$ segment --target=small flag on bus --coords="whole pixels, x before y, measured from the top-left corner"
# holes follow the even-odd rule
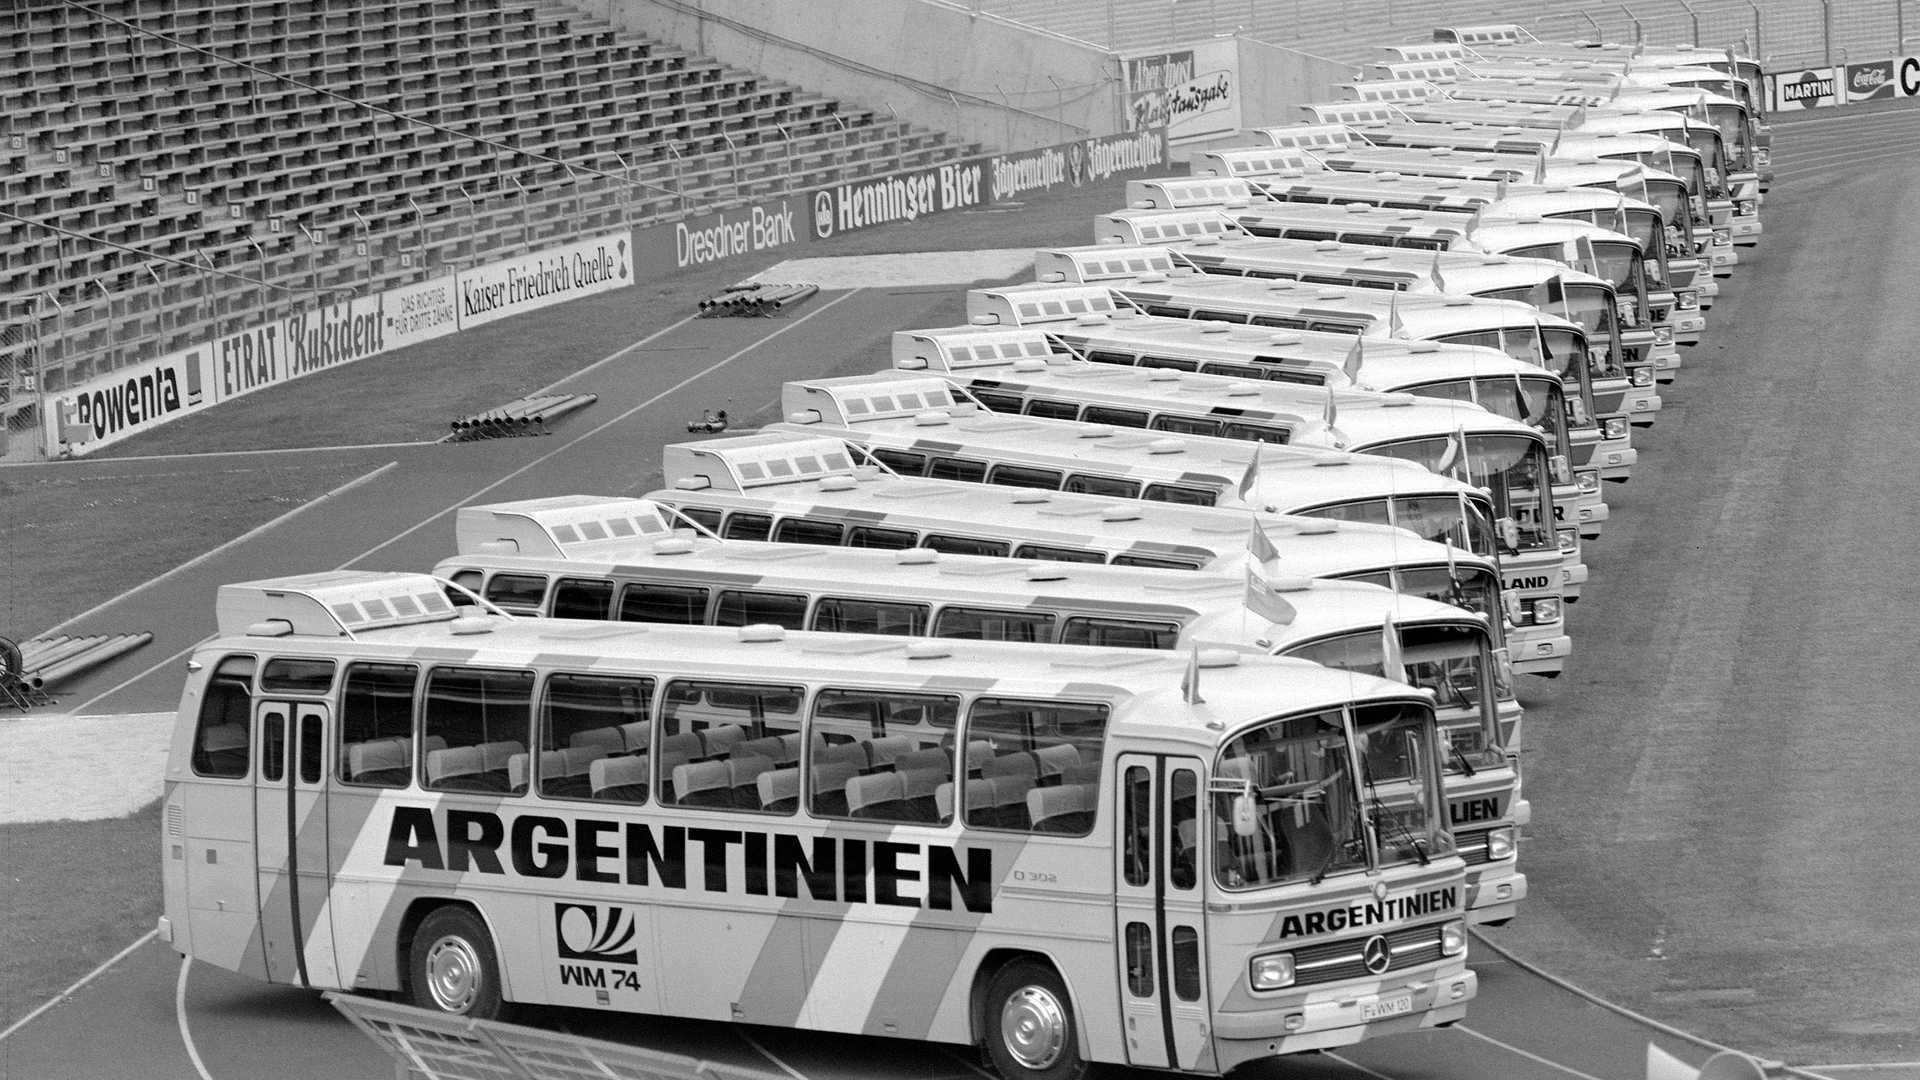
[[[1383,674],[1385,678],[1404,683],[1409,682],[1406,672],[1400,635],[1392,612],[1388,612],[1383,620],[1382,629],[1382,642]]]
[[[1260,449],[1264,444],[1255,442],[1252,456],[1246,469],[1235,490],[1240,499],[1244,502],[1249,500],[1253,491],[1258,487],[1259,477]]]
[[[1397,338],[1405,337],[1405,331],[1404,324],[1399,313],[1397,299],[1399,294],[1397,290],[1390,294],[1389,327],[1390,336]]]
[[[1343,370],[1350,381],[1357,383],[1357,377],[1364,363],[1363,346],[1364,337],[1357,335],[1343,363]]]
[[[1190,653],[1181,683],[1182,700],[1190,704],[1205,703],[1199,691],[1199,666],[1198,645],[1190,647]]]

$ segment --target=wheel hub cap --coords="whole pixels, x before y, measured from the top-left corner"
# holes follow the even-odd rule
[[[1053,995],[1041,988],[1025,987],[1010,997],[1003,1009],[1001,1023],[1004,1044],[1009,1054],[1025,1068],[1040,1070],[1048,1068],[1060,1057],[1067,1031],[1066,1012]]]
[[[472,1006],[478,990],[480,966],[478,957],[470,943],[455,937],[436,941],[428,953],[425,966],[429,993],[437,1007],[452,1013],[464,1013]]]

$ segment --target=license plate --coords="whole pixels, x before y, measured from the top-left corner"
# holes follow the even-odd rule
[[[1361,1003],[1361,1020],[1368,1021],[1409,1014],[1413,1011],[1413,996],[1410,994]]]

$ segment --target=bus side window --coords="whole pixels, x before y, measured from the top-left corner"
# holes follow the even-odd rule
[[[1195,320],[1200,321],[1222,322],[1239,324],[1250,321],[1248,317],[1232,311],[1196,310],[1191,317]]]
[[[1132,554],[1117,554],[1112,561],[1112,565],[1171,569],[1192,570],[1201,568],[1193,562],[1170,558],[1165,558]]]
[[[652,700],[656,682],[650,678],[614,677],[557,672],[546,680],[540,716],[537,762],[525,755],[509,763],[510,786],[516,791],[536,782],[541,795],[550,798],[579,798],[634,803],[646,802],[649,792]]]
[[[1072,420],[1078,418],[1080,407],[1077,402],[1060,400],[1033,399],[1026,402],[1023,412],[1028,415],[1039,417]]]
[[[1139,366],[1186,371],[1196,371],[1201,367],[1198,361],[1172,357],[1146,356],[1141,359]]]
[[[1437,238],[1424,238],[1406,235],[1397,238],[1394,245],[1400,247],[1427,250],[1442,250],[1447,248],[1448,244],[1445,240]]]
[[[965,804],[967,825],[977,828],[1084,836],[1091,831],[1100,803],[1101,764],[1108,713],[1107,706],[982,697],[974,702],[967,731],[969,741],[987,741],[993,754],[983,762],[981,784],[969,784]]]
[[[1151,427],[1155,430],[1159,430],[1185,434],[1216,436],[1220,434],[1220,424],[1216,421],[1204,418],[1163,414],[1154,418]]]
[[[1092,349],[1087,352],[1087,358],[1090,362],[1132,366],[1136,362],[1133,354],[1109,350]]]
[[[797,788],[803,688],[799,686],[690,680],[669,682],[661,709],[656,787],[661,804],[682,806],[792,812],[788,800]]]
[[[841,546],[844,532],[843,526],[834,522],[789,518],[781,521],[773,533],[773,539],[778,542],[797,543],[831,546]]]
[[[1351,334],[1358,334],[1361,328],[1351,323],[1324,321],[1317,321],[1306,324],[1306,329],[1316,332]]]
[[[1226,437],[1278,445],[1288,444],[1290,434],[1287,429],[1270,425],[1241,422],[1239,423],[1228,422],[1223,425],[1222,434]]]
[[[484,597],[510,611],[532,614],[537,614],[543,610],[549,581],[543,576],[518,574],[496,574],[487,582]]]
[[[1014,557],[1054,561],[1097,564],[1105,562],[1105,558],[1100,552],[1082,549],[1075,549],[1033,544],[1022,544],[1014,552]]]
[[[943,608],[936,617],[933,636],[958,639],[1042,643],[1054,641],[1055,615],[1045,612],[956,607]]]
[[[356,663],[348,667],[343,685],[340,725],[339,779],[348,784],[384,787],[407,787],[413,774],[414,693],[419,669],[410,664]]]
[[[1062,491],[1125,498],[1138,498],[1141,490],[1140,482],[1111,477],[1076,474],[1068,476]]]
[[[1168,650],[1175,648],[1179,629],[1175,624],[1086,616],[1072,616],[1065,621],[1060,639],[1061,643],[1105,647]]]
[[[1254,315],[1249,321],[1254,325],[1265,327],[1292,329],[1306,329],[1308,320],[1292,317],[1268,315]]]
[[[484,574],[480,571],[468,569],[456,571],[450,578],[451,583],[478,595],[482,592]],[[457,607],[474,605],[470,597],[453,588],[448,588],[444,590],[450,603]]]
[[[738,539],[763,541],[768,539],[772,523],[772,515],[761,513],[735,512],[728,515],[720,535],[726,539]]]
[[[923,636],[930,611],[929,605],[833,597],[823,597],[817,605],[809,629],[853,633]]]
[[[718,593],[713,616],[713,625],[732,627],[760,624],[774,624],[793,630],[804,629],[809,598],[804,594],[771,593],[742,590],[724,590]]]
[[[502,793],[510,792],[509,758],[525,753],[531,730],[533,675],[527,671],[445,667],[433,669],[428,675],[423,714],[423,738],[428,747],[424,757],[424,784],[430,790]]]
[[[917,533],[910,530],[892,529],[869,526],[855,526],[848,531],[846,543],[848,547],[896,550],[914,547],[918,539]]]
[[[925,455],[913,452],[881,448],[872,448],[870,452],[873,458],[902,476],[920,476],[926,474],[927,460]]]
[[[1160,501],[1188,505],[1211,506],[1216,505],[1217,493],[1213,491],[1168,484],[1151,484],[1146,487],[1143,498],[1150,501]]]
[[[1082,417],[1086,422],[1107,424],[1128,427],[1139,428],[1148,426],[1149,415],[1145,410],[1128,409],[1106,406],[1088,405]]]
[[[682,506],[674,507],[681,515],[704,528],[717,534],[721,528],[722,512],[717,508]]]
[[[936,457],[929,462],[927,475],[933,478],[975,482],[984,482],[987,466],[986,462],[967,459]]]
[[[1062,471],[1008,464],[995,464],[988,474],[988,482],[1005,486],[1059,490],[1063,477]]]
[[[1241,378],[1262,379],[1266,377],[1266,372],[1259,366],[1222,362],[1210,362],[1203,366],[1208,373]]]
[[[554,589],[551,615],[556,618],[604,621],[610,619],[614,589],[612,581],[593,579],[575,579],[561,579]]]
[[[223,658],[206,684],[200,706],[191,761],[194,773],[200,776],[238,779],[247,776],[251,754],[251,689],[257,661],[253,656],[240,655]]]
[[[1001,391],[970,387],[970,391],[977,400],[991,412],[1017,413],[1021,411],[1022,399],[1019,394]]]
[[[708,594],[707,588],[692,586],[672,586],[647,583],[628,584],[623,591],[619,613],[620,621],[646,622],[682,625],[705,625]]]
[[[260,685],[263,693],[319,695],[327,693],[331,688],[336,666],[334,660],[302,658],[276,658],[268,660],[261,672]]]
[[[933,550],[948,554],[1006,557],[1011,549],[1008,543],[961,536],[938,534],[928,534],[922,545]]]
[[[816,816],[909,823],[944,824],[951,820],[956,769],[952,750],[960,705],[957,696],[893,691],[823,689],[815,698],[812,728],[817,733],[830,732],[841,737],[837,743],[816,743],[805,786],[808,811]]]

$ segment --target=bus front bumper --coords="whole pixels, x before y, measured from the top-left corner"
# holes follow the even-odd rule
[[[1615,450],[1603,450],[1598,456],[1602,480],[1614,482],[1624,482],[1630,478],[1633,466],[1637,461],[1637,450],[1630,448]]]
[[[1564,634],[1558,636],[1515,640],[1509,645],[1513,652],[1513,667],[1517,674],[1533,675],[1551,678],[1562,674],[1571,652],[1571,638]]]
[[[1509,859],[1469,868],[1466,896],[1468,921],[1479,926],[1510,920],[1517,912],[1518,904],[1528,896],[1527,876],[1518,872],[1513,861]]]
[[[1217,1068],[1222,1074],[1240,1065],[1279,1056],[1351,1045],[1380,1036],[1411,1032],[1464,1020],[1468,1003],[1477,995],[1477,974],[1463,968],[1439,978],[1412,978],[1381,987],[1378,992],[1316,1001],[1252,1013],[1221,1013],[1214,1017],[1214,1043]],[[1370,1012],[1388,1013],[1378,1018],[1363,1018]],[[1392,1012],[1404,1002],[1406,1011]]]

